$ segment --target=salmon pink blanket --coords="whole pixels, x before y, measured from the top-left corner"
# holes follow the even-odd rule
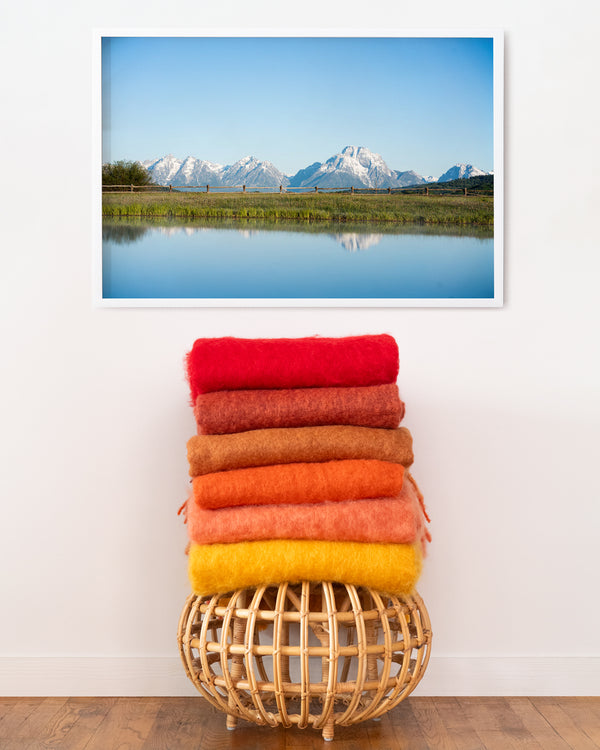
[[[204,508],[219,508],[246,505],[317,503],[385,497],[392,497],[398,494],[402,488],[404,469],[403,465],[377,460],[359,459],[332,461],[321,463],[296,463],[238,469],[213,473],[194,477],[192,484],[194,501]]]
[[[303,388],[274,390],[254,390],[224,391],[197,395],[194,411],[198,434],[225,434],[267,428],[336,425],[348,425],[391,429],[397,427],[404,415],[404,404],[400,399],[397,384],[388,384],[375,386],[353,387]]]
[[[394,498],[371,499],[311,504],[244,506],[212,510],[204,509],[192,500],[187,505],[187,525],[190,542],[202,544],[226,543],[272,539],[300,539],[392,543],[407,543],[419,541],[424,548],[427,535],[424,514],[416,487],[409,476],[404,482],[400,493]]]
[[[352,426],[337,425],[310,427],[262,429],[232,434],[212,435],[196,435],[187,442],[189,472],[192,477],[208,473],[248,467],[303,462],[320,462],[343,459],[379,459],[409,466],[413,463],[412,437],[408,429],[403,427],[396,429],[382,429]]]
[[[189,553],[188,572],[193,592],[198,595],[209,595],[264,585],[277,585],[283,582],[296,583],[302,581],[331,581],[369,587],[382,592],[397,595],[412,594],[422,568],[422,557],[420,544],[387,544],[310,540],[268,540],[262,541],[204,545],[192,544]]]
[[[192,401],[201,393],[225,390],[344,386],[366,386],[396,382],[399,366],[398,346],[392,336],[384,334],[334,338],[323,337],[264,339],[247,339],[230,337],[197,339],[187,357],[187,369]]]

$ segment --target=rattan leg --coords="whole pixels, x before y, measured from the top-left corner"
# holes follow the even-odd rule
[[[334,721],[332,716],[328,721],[324,727],[322,731],[322,737],[324,741],[332,741],[334,738]]]
[[[238,645],[244,643],[246,627],[246,620],[236,616],[233,621],[232,634],[232,643]],[[231,678],[234,683],[238,680],[242,678],[244,669],[244,658],[243,654],[232,654],[231,659],[231,666],[230,670]],[[228,712],[226,722],[226,728],[233,731],[237,726],[238,719],[236,714]],[[238,606],[245,607],[245,591],[238,600]],[[235,700],[231,694],[228,699],[228,706],[235,709]]]
[[[237,726],[238,720],[236,716],[232,714],[227,714],[226,717],[226,729],[230,731],[236,730]]]
[[[367,656],[367,680],[370,682],[377,682],[379,677],[378,666],[378,655],[375,653],[369,653]],[[374,620],[365,621],[365,631],[367,647],[374,646],[377,642],[377,626]],[[363,599],[363,608],[366,610],[373,608],[374,604],[372,597],[365,593]],[[376,690],[370,690],[367,694],[371,702],[376,694]]]
[[[281,676],[282,682],[287,684],[291,683],[289,656],[283,655],[281,658]],[[282,646],[289,646],[289,623],[285,621],[282,625],[281,634],[281,640]]]
[[[329,694],[329,690],[331,686],[330,672],[331,664],[333,660],[330,624],[327,620],[324,620],[322,625],[314,629],[315,634],[323,647],[328,649],[328,655],[322,657],[322,683],[327,684],[328,688],[328,693],[322,701],[324,705],[323,710],[327,717],[322,730],[322,736],[325,741],[331,741],[334,737],[334,705]],[[332,599],[326,595],[333,591],[330,584],[322,583],[321,602],[321,611],[328,615],[332,607]],[[327,702],[330,701],[330,707],[327,711]],[[335,690],[335,676],[334,679],[334,685],[333,690]]]

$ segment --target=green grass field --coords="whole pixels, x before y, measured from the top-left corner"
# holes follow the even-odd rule
[[[280,221],[353,223],[376,222],[471,225],[493,227],[493,196],[449,196],[392,194],[372,195],[321,194],[199,193],[177,193],[116,193],[103,195],[103,217],[125,217],[125,216],[222,219],[258,219],[274,222]]]

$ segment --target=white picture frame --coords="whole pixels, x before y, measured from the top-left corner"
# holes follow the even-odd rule
[[[93,303],[100,307],[382,307],[502,307],[504,295],[503,198],[504,185],[503,162],[504,76],[503,32],[498,30],[440,31],[371,30],[315,31],[292,30],[286,33],[269,30],[182,30],[176,29],[144,30],[95,29],[93,33],[93,148],[92,221],[93,241]],[[493,292],[483,297],[426,296],[422,297],[403,296],[362,297],[280,296],[259,297],[249,294],[231,297],[203,295],[199,296],[107,296],[103,282],[107,270],[102,235],[102,193],[101,166],[103,162],[103,119],[106,127],[107,114],[103,94],[102,42],[108,38],[159,39],[165,37],[176,39],[225,39],[232,40],[248,38],[306,39],[318,38],[322,39],[361,38],[376,40],[391,39],[490,39],[493,47],[493,141],[489,148],[493,151],[493,259],[490,273],[493,278]],[[204,158],[210,154],[199,154]]]

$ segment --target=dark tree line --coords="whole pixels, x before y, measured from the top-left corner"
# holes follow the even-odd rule
[[[468,178],[461,178],[441,183],[430,183],[430,187],[467,188],[469,190],[476,191],[484,194],[486,193],[493,194],[494,188],[494,175],[481,175]]]
[[[107,186],[124,185],[128,186],[130,185],[141,186],[154,184],[153,178],[146,168],[142,166],[139,162],[122,160],[117,162],[107,163],[102,165],[102,184]]]

